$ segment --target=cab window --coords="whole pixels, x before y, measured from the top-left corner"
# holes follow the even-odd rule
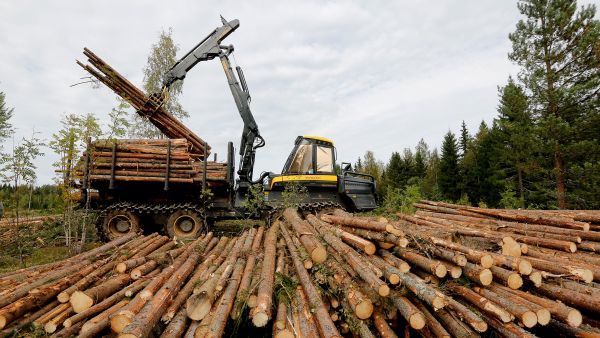
[[[288,171],[291,173],[304,174],[310,174],[314,173],[313,163],[312,148],[312,144],[304,140],[302,143],[298,145],[297,150],[293,158]]]
[[[334,173],[333,154],[333,148],[326,146],[317,146],[316,156],[317,158],[317,173]]]

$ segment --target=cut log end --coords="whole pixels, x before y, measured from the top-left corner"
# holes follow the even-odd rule
[[[405,273],[409,272],[411,268],[409,264],[405,262],[402,262],[398,268],[401,272]]]
[[[478,321],[476,322],[469,322],[470,325],[478,332],[482,333],[487,331],[488,329],[488,324],[484,321]]]
[[[68,328],[72,326],[72,323],[71,318],[70,320],[69,318],[65,320],[62,324],[64,327]]]
[[[518,270],[521,275],[529,275],[531,274],[533,270],[532,266],[530,262],[526,260],[521,260],[518,265]]]
[[[523,281],[520,275],[515,273],[511,274],[510,274],[507,281],[508,286],[512,289],[519,289],[523,285]]]
[[[70,303],[75,313],[80,313],[86,310],[91,307],[94,303],[94,300],[83,292],[79,291],[75,291],[70,297]]]
[[[484,254],[480,259],[480,264],[482,267],[487,269],[493,266],[494,265],[494,261],[491,255],[487,254]]]
[[[116,333],[120,333],[123,329],[133,321],[134,313],[133,313],[129,311],[122,311],[115,315],[113,316],[110,321],[111,330]]]
[[[432,306],[436,311],[445,307],[446,303],[445,299],[441,296],[436,296],[432,301]]]
[[[255,314],[252,319],[252,322],[255,327],[263,327],[267,324],[269,320],[269,316],[265,313],[263,312],[259,312]]]
[[[570,310],[567,316],[567,323],[572,327],[577,327],[581,325],[582,323],[582,317],[581,313],[577,310],[573,309],[574,310]]]
[[[373,305],[371,301],[361,301],[355,308],[355,313],[358,319],[364,320],[371,317],[372,314],[374,309]]]
[[[569,248],[568,248],[571,253],[575,253],[577,250],[577,245],[575,243],[571,242],[570,244],[569,242]]]
[[[127,269],[127,265],[124,263],[122,262],[117,264],[115,270],[119,273],[124,273]]]
[[[369,255],[373,255],[376,251],[376,246],[372,243],[368,243],[364,248],[365,253],[367,253]]]
[[[249,308],[253,308],[256,307],[257,301],[257,296],[253,294],[248,297],[247,304]]]
[[[313,262],[317,263],[321,263],[325,261],[327,257],[327,253],[325,248],[321,246],[320,246],[316,248],[311,252],[311,258]]]
[[[208,298],[209,297],[203,297],[200,295],[192,295],[186,302],[186,312],[189,319],[196,320],[201,320],[210,312],[212,305]]]
[[[530,311],[527,311],[522,314],[520,318],[523,325],[528,328],[532,328],[533,327],[538,323],[537,316],[534,312]]]
[[[141,270],[136,268],[137,269],[132,270],[130,274],[130,275],[133,280],[137,280],[142,277],[142,272]]]
[[[453,266],[449,271],[450,276],[454,279],[457,279],[461,277],[462,275],[462,270],[461,268],[457,266]]]
[[[455,255],[454,260],[455,264],[462,267],[466,265],[468,261],[466,257],[463,255]]]
[[[64,292],[59,293],[57,297],[58,301],[61,303],[65,303],[69,301],[70,299],[70,294],[66,292],[62,291]]]
[[[416,330],[422,330],[426,323],[424,316],[420,313],[416,313],[412,315],[411,315],[409,319],[409,323],[412,328]]]
[[[400,276],[396,274],[391,274],[388,276],[388,280],[392,285],[396,285],[400,283]]]
[[[398,246],[403,247],[401,248],[406,248],[408,246],[409,242],[409,240],[404,237],[401,237],[398,241]]]
[[[56,323],[50,322],[49,322],[45,324],[44,327],[45,332],[50,333],[54,333],[58,327]]]
[[[312,260],[308,259],[306,259],[303,263],[304,268],[308,270],[312,268],[313,267],[313,263]]]
[[[479,280],[481,284],[485,286],[490,285],[493,279],[493,275],[491,271],[490,270],[486,268],[479,273]]]
[[[545,308],[542,308],[538,310],[537,309],[536,313],[538,324],[542,325],[543,326],[547,325],[550,321],[551,317],[551,314],[549,310]]]
[[[383,284],[378,289],[378,294],[383,297],[387,297],[390,293],[390,289],[387,285]]]
[[[435,268],[435,275],[440,278],[441,278],[445,277],[447,273],[447,269],[445,265],[443,264],[438,264]]]
[[[538,287],[542,285],[542,281],[543,281],[541,272],[537,271],[534,271],[528,276],[529,280],[533,283],[535,287]]]

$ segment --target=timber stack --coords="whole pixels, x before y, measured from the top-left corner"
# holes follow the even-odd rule
[[[484,209],[422,201],[415,215],[398,214],[391,218],[357,216],[337,209],[317,214],[287,209],[267,227],[248,228],[231,237],[206,234],[184,246],[156,233],[146,236],[129,234],[92,250],[63,261],[0,275],[0,328],[5,335],[37,327],[55,337],[113,335],[120,337],[207,337],[264,335],[268,333],[276,337],[394,337],[411,334],[427,337],[476,337],[483,334],[510,337],[557,336],[600,337],[600,291],[600,259],[586,242],[598,242],[596,212],[538,212]]]
[[[80,177],[88,177],[90,181],[108,181],[112,180],[134,182],[163,182],[168,181],[178,183],[197,183],[202,182],[205,176],[207,181],[226,181],[227,163],[221,163],[200,159],[191,152],[192,145],[187,139],[152,139],[126,140],[120,139],[118,140],[96,140],[91,144],[79,163],[77,174]],[[89,161],[86,161],[86,156],[90,156]]]
[[[148,95],[134,85],[103,60],[87,48],[84,48],[84,54],[88,59],[89,64],[85,64],[79,61],[76,63],[108,87],[134,107],[139,115],[147,119],[169,138],[174,139],[182,138],[187,140],[190,144],[190,153],[197,157],[204,157],[210,155],[210,146],[203,140],[169,112],[164,109],[163,104],[169,93],[155,93],[152,95]]]

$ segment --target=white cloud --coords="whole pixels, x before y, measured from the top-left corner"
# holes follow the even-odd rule
[[[63,1],[42,2],[30,0],[0,2],[0,90],[6,93],[8,104],[16,108],[14,122],[22,136],[35,128],[48,139],[57,130],[62,113],[94,113],[105,121],[116,97],[107,87],[95,90],[87,86],[68,87],[86,75],[73,61],[82,58],[82,49],[86,45],[136,84],[140,84],[148,51],[161,29],[171,27],[182,55],[220,24],[218,15],[240,19],[242,26],[224,42],[236,45],[236,61],[243,66],[253,98],[252,109],[267,144],[257,155],[257,171],[281,169],[296,136],[303,134],[322,134],[336,141],[340,160],[352,161],[369,149],[385,161],[391,152],[414,146],[422,136],[432,146],[438,146],[445,131],[459,129],[462,119],[474,131],[482,119],[489,121],[496,114],[497,90],[516,69],[506,58],[511,46],[507,37],[520,17],[513,1],[469,0],[403,2],[399,1],[202,1]],[[198,65],[187,76],[181,101],[192,116],[186,123],[211,145],[223,160],[228,140],[238,145],[242,125],[218,61]],[[39,161],[40,183],[50,182],[53,172],[51,165],[55,158],[48,150],[48,155]]]

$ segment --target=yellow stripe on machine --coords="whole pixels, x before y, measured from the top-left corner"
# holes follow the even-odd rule
[[[336,175],[287,175],[283,176],[274,177],[271,182],[271,189],[276,182],[296,181],[318,181],[337,182],[338,176]]]

